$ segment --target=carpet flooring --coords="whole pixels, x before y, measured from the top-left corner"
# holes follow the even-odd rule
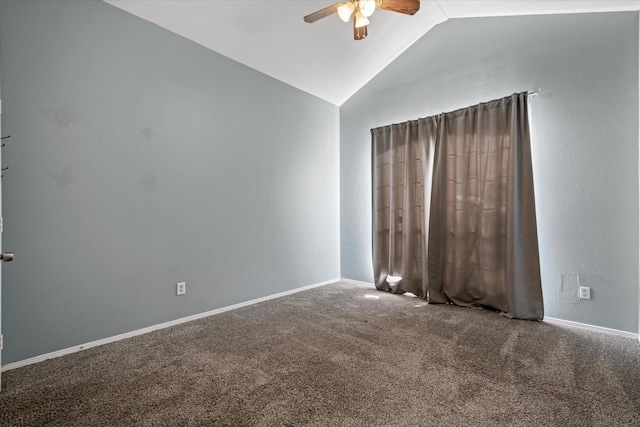
[[[420,299],[377,291],[372,287],[339,282],[17,369],[4,373],[0,405],[0,426],[486,426],[640,426],[640,344],[636,340],[538,322],[511,320],[491,311],[429,304]]]

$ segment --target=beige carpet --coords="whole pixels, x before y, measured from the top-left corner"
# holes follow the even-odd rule
[[[381,292],[369,287],[340,283],[307,291],[4,373],[0,407],[0,425],[119,426],[466,426],[640,426],[640,346],[636,340],[565,328],[538,322],[511,320],[489,311],[442,305],[427,305],[423,300]]]

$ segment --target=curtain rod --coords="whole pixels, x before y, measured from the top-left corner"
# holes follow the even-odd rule
[[[544,91],[540,88],[534,90],[530,90],[526,92],[528,96],[533,96],[542,95]],[[383,126],[381,126],[374,128],[370,128],[370,132],[376,131],[375,130],[383,128],[392,125],[387,125]],[[449,112],[453,112],[458,110],[452,110]],[[523,92],[517,92],[520,93],[525,93]],[[440,114],[444,114],[446,113],[442,113]],[[420,120],[418,119],[414,119],[416,120]],[[409,121],[415,121],[411,120]]]

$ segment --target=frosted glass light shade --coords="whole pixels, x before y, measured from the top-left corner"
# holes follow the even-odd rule
[[[368,25],[369,24],[369,20],[365,17],[358,11],[357,10],[355,17],[355,28],[360,28]]]
[[[374,0],[361,0],[359,4],[359,9],[361,13],[364,17],[368,17],[372,15],[374,13],[376,6],[376,1]]]
[[[355,8],[353,3],[349,2],[346,2],[337,8],[338,15],[343,22],[348,22]]]

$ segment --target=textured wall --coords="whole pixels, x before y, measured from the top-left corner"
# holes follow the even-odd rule
[[[270,78],[102,2],[1,2],[0,7],[0,72],[3,100],[2,132],[13,135],[3,152],[7,170],[3,183],[5,229],[4,247],[17,253],[15,261],[3,268],[2,324],[5,341],[4,364],[205,311],[339,277],[339,108]],[[187,281],[187,295],[175,297],[175,282]]]
[[[533,150],[541,265],[546,316],[633,332],[638,330],[638,13],[619,13],[492,18],[451,20],[439,25],[410,48],[341,107],[341,259],[342,277],[366,281],[372,281],[371,253],[370,174],[370,128],[448,111],[529,89],[543,88],[545,95],[534,98],[531,103]],[[578,281],[592,290],[592,301],[577,300]]]

